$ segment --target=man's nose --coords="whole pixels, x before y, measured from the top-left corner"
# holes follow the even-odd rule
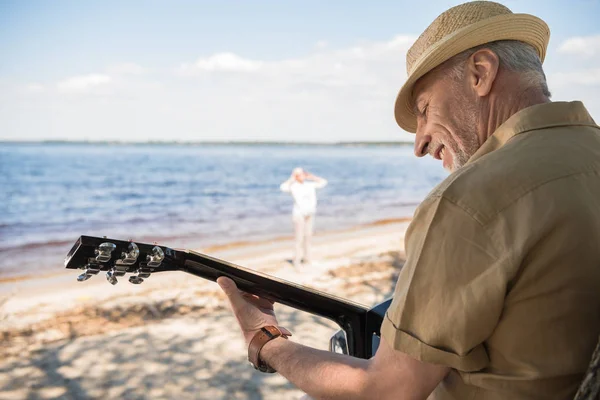
[[[430,144],[432,140],[432,136],[425,134],[420,134],[417,130],[417,134],[415,139],[415,143],[414,152],[417,157],[422,157],[428,154],[428,149]]]
[[[422,157],[428,154],[428,149],[432,139],[431,135],[426,133],[426,128],[427,124],[421,118],[417,117],[417,128],[415,134],[416,135],[414,148],[414,152],[417,157]]]

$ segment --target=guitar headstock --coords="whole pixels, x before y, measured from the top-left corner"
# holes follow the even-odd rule
[[[154,244],[136,243],[132,241],[127,241],[87,236],[81,236],[76,242],[65,259],[65,267],[69,269],[82,269],[83,273],[76,279],[81,282],[86,280],[102,271],[106,271],[106,278],[108,282],[114,285],[118,282],[117,278],[122,277],[129,273],[134,274],[129,277],[129,283],[140,284],[153,273],[172,270],[176,270],[175,263],[178,254],[176,250]]]

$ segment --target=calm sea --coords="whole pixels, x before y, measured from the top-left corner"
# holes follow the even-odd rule
[[[291,196],[279,191],[279,184],[287,178],[294,167],[300,166],[329,180],[328,186],[320,191],[316,230],[339,229],[378,220],[412,215],[415,207],[434,186],[446,176],[439,162],[429,159],[415,159],[411,146],[378,147],[374,146],[208,145],[0,144],[0,275],[27,275],[35,271],[47,272],[60,267],[64,257],[77,237],[82,234],[157,242],[173,247],[195,248],[235,241],[257,240],[291,234]]]

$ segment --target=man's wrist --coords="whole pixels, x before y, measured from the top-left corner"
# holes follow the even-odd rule
[[[273,366],[266,362],[263,356],[264,356],[263,349],[270,343],[278,339],[282,339],[285,340],[291,333],[285,329],[282,329],[276,326],[268,325],[263,327],[258,331],[254,335],[249,342],[248,347],[248,358],[250,362],[254,367],[262,372],[272,373],[276,371]]]
[[[260,359],[266,364],[277,371],[279,366],[277,362],[277,354],[281,354],[281,351],[285,346],[290,345],[290,341],[282,337],[278,337],[272,340],[271,340],[264,345],[261,350],[259,354]]]

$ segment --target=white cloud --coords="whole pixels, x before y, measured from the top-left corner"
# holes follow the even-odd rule
[[[304,141],[385,140],[409,139],[413,136],[403,135],[393,120],[393,104],[398,89],[406,77],[405,66],[405,54],[415,38],[411,36],[398,36],[387,41],[377,42],[362,42],[353,47],[338,49],[319,49],[303,57],[275,60],[246,59],[231,53],[226,59],[220,53],[186,65],[184,84],[190,90],[172,99],[168,107],[174,113],[174,104],[180,104],[176,112],[179,120],[194,120],[188,126],[198,126],[197,132],[212,139],[283,140]],[[228,64],[215,61],[224,59],[232,62]]]
[[[0,94],[0,103],[9,104],[9,109],[0,110],[0,132],[27,132],[51,138],[129,140],[263,140],[328,142],[370,140],[410,140],[413,136],[402,132],[396,125],[393,116],[393,104],[398,89],[405,79],[405,54],[415,38],[411,36],[398,36],[385,41],[363,41],[345,48],[316,48],[310,53],[292,58],[266,60],[238,54],[219,52],[187,63],[177,70],[148,69],[142,75],[116,74],[114,67],[107,69],[107,73],[84,75],[66,79],[51,87],[61,92],[78,93],[86,96],[60,96],[56,90],[49,91],[34,103],[26,98],[10,104],[8,95]],[[25,115],[36,115],[36,121],[46,128],[41,132]]]
[[[144,68],[137,64],[133,63],[122,63],[120,64],[112,65],[107,68],[107,73],[113,75],[111,74],[120,75],[140,75],[146,72],[145,68]]]
[[[57,88],[60,92],[69,93],[77,93],[84,92],[90,89],[110,83],[112,79],[110,76],[103,74],[89,74],[87,75],[75,76],[64,80],[57,83]]]
[[[256,71],[261,68],[264,62],[244,58],[235,54],[228,52],[222,52],[206,58],[199,58],[194,64],[183,64],[180,69],[183,73],[198,71],[215,72],[251,72]]]
[[[572,37],[562,42],[555,53],[551,55],[551,61],[545,65],[548,82],[554,100],[582,100],[596,121],[600,118],[600,101],[597,94],[600,90],[600,35]]]
[[[566,72],[560,72],[549,74],[548,79],[549,85],[552,87],[557,87],[571,85],[600,85],[600,68],[594,68],[590,69],[577,70]]]
[[[264,90],[264,84],[268,81],[268,87],[288,88],[297,85],[307,85],[315,87],[335,87],[363,85],[373,85],[377,81],[392,77],[397,81],[403,79],[405,74],[404,63],[404,54],[415,38],[411,36],[398,36],[389,41],[381,42],[365,42],[347,49],[335,50],[320,49],[313,53],[300,58],[269,61],[247,59],[232,53],[218,53],[206,58],[201,58],[193,64],[185,63],[182,70],[190,75],[194,72],[212,73],[217,72],[235,72],[242,73],[237,75],[238,83],[254,86],[258,89]],[[231,74],[225,78],[231,80]],[[250,77],[247,72],[254,72]],[[380,72],[386,73],[383,77]]]
[[[328,42],[324,40],[320,40],[315,44],[315,48],[320,49],[324,49],[328,47]]]
[[[595,35],[593,36],[587,36],[573,37],[566,40],[558,47],[558,52],[564,54],[571,54],[578,55],[586,57],[590,57],[600,53],[600,35]]]
[[[30,83],[25,86],[25,91],[29,93],[40,93],[44,91],[45,89],[44,85],[37,83]]]
[[[173,69],[145,68],[143,74],[117,73],[113,66],[101,74],[84,75],[63,80],[56,85],[45,84],[44,96],[14,96],[14,89],[0,90],[0,131],[6,136],[42,135],[47,138],[126,140],[257,140],[302,141],[411,140],[413,135],[405,134],[396,126],[393,116],[393,107],[396,94],[406,77],[405,54],[416,37],[398,36],[385,41],[363,42],[343,48],[315,48],[310,53],[292,58],[270,59],[220,52],[187,62],[183,68],[175,69],[179,60],[172,60]],[[555,100],[579,99],[583,101],[596,119],[600,119],[600,102],[596,100],[600,82],[597,57],[585,66],[578,62],[568,66],[563,59],[575,58],[560,56],[555,50],[545,68]],[[74,96],[59,95],[56,90],[86,95]]]

